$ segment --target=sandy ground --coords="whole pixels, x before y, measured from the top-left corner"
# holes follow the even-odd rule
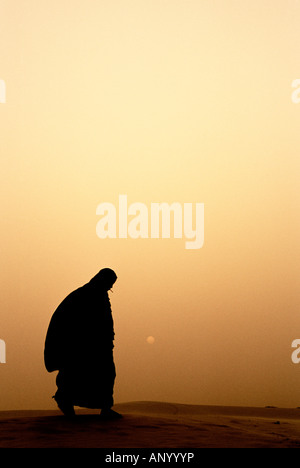
[[[120,420],[107,422],[99,420],[97,411],[77,409],[75,421],[67,421],[59,411],[10,411],[0,412],[0,448],[148,448],[300,448],[300,409],[235,407],[199,406],[153,402],[135,402],[116,405],[114,408],[125,416]]]

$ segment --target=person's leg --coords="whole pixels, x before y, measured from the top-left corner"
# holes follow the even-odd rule
[[[105,376],[103,388],[103,404],[102,409],[100,415],[101,419],[109,420],[114,419],[118,419],[122,418],[122,415],[111,409],[114,404],[113,394],[114,392],[114,387],[116,375],[116,371],[113,356],[112,354],[108,356],[105,372]]]
[[[101,411],[100,416],[101,419],[108,420],[117,419],[121,419],[123,416],[115,411],[108,407],[104,407]]]
[[[71,401],[68,378],[65,372],[61,370],[57,376],[56,382],[58,389],[56,393],[53,397],[57,403],[58,407],[66,417],[74,417],[75,415],[74,407]]]

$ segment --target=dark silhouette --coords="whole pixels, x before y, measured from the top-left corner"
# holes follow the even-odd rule
[[[68,295],[58,307],[51,318],[45,342],[44,359],[47,372],[59,371],[56,381],[58,389],[54,397],[61,411],[68,417],[75,416],[74,406],[101,409],[101,418],[116,418],[121,416],[110,408],[114,405],[113,392],[116,374],[113,356],[114,326],[108,293],[117,279],[115,272],[108,268],[104,268],[91,281]]]

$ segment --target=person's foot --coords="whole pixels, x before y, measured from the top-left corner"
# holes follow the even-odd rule
[[[112,420],[121,419],[123,416],[115,411],[109,408],[110,409],[102,409],[101,413],[100,414],[100,418],[106,420]]]
[[[72,418],[76,416],[75,411],[73,405],[69,402],[61,398],[56,397],[58,396],[53,396],[56,402],[58,407],[67,418]]]

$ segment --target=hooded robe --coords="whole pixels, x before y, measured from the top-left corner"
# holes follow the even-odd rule
[[[91,281],[73,292],[58,306],[51,319],[45,340],[44,359],[47,372],[59,371],[56,382],[58,387],[56,397],[63,398],[75,406],[91,408],[113,407],[113,388],[116,375],[113,354],[114,328],[109,297],[106,289],[99,287],[99,283]]]

